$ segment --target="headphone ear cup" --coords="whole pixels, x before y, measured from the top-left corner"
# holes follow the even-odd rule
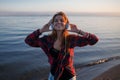
[[[68,22],[65,27],[67,30],[69,26]]]
[[[54,27],[53,24],[51,24],[53,30]]]
[[[52,23],[49,28],[49,30],[53,30],[54,27]]]

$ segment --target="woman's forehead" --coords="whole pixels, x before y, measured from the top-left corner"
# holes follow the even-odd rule
[[[58,15],[54,18],[57,19],[61,19],[65,20],[65,18],[63,16],[59,15]]]

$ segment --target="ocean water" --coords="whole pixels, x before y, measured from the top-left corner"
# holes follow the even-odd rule
[[[19,80],[19,77],[25,73],[44,68],[49,66],[47,57],[41,49],[42,48],[39,48],[31,47],[26,44],[25,44],[24,40],[28,34],[39,28],[40,28],[51,19],[52,16],[0,16],[0,80],[11,80],[16,79],[14,80]],[[116,56],[120,56],[120,17],[108,16],[68,16],[70,21],[70,23],[76,24],[81,30],[95,34],[99,38],[99,42],[95,45],[93,46],[77,47],[75,49],[74,63],[77,64],[84,64],[94,60],[98,60],[99,59],[112,57]],[[46,35],[50,33],[51,32],[47,33],[45,33],[42,35]]]

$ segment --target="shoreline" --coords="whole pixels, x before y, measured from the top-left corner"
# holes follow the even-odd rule
[[[89,80],[87,79],[91,80],[95,79],[95,80],[105,80],[103,79],[97,79],[99,78],[96,79],[95,78],[100,75],[104,73],[104,72],[109,70],[110,68],[115,67],[115,66],[120,64],[120,59],[116,60],[109,61],[101,64],[96,65],[83,68],[79,69],[81,68],[76,69],[77,75],[77,80]],[[116,75],[111,75],[114,76]],[[114,78],[113,80],[115,80]],[[109,80],[109,79],[108,78],[108,80]]]
[[[113,57],[105,58],[92,61],[88,63],[83,65],[78,65],[80,64],[76,65],[76,69],[77,67],[78,69],[81,68],[83,68],[92,66],[100,64],[114,60],[119,60],[120,58],[120,56],[115,56]]]
[[[120,64],[117,65],[109,69],[100,75],[94,78],[93,80],[120,80]]]

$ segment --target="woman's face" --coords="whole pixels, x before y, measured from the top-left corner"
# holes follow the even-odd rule
[[[57,15],[54,19],[53,26],[54,24],[54,29],[57,30],[64,30],[65,28],[66,22],[67,22],[63,16],[59,15]]]

